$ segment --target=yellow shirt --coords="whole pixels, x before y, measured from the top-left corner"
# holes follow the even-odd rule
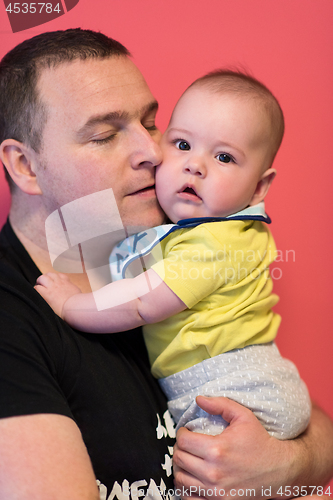
[[[159,323],[144,326],[144,334],[154,377],[161,378],[176,373],[206,359],[231,350],[253,344],[270,342],[275,338],[280,322],[280,317],[270,309],[278,302],[278,297],[272,293],[272,280],[269,274],[268,266],[276,257],[276,247],[271,234],[266,225],[259,221],[248,220],[238,221],[229,221],[205,223],[193,228],[177,230],[165,238],[161,243],[164,259],[151,267],[184,303],[188,309]]]

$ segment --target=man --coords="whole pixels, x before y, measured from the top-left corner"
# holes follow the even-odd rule
[[[56,316],[33,289],[37,276],[52,270],[45,234],[45,222],[48,216],[73,201],[112,187],[122,221],[128,227],[157,225],[162,221],[162,214],[156,200],[154,188],[154,168],[162,160],[158,144],[160,134],[155,125],[156,102],[141,74],[128,57],[128,52],[122,45],[100,34],[77,29],[40,35],[19,45],[5,57],[0,66],[1,159],[10,177],[12,200],[9,221],[0,235],[0,392],[1,396],[0,423],[0,498],[25,500],[54,499],[88,500],[144,496],[160,498],[162,489],[172,488],[170,464],[173,428],[169,419],[164,399],[150,373],[140,335],[131,332],[98,337],[73,331]],[[221,436],[213,437],[194,434],[184,429],[180,430],[174,457],[176,485],[193,497],[213,495],[209,488],[216,488],[214,495],[218,497],[234,488],[255,488],[258,497],[262,495],[262,489],[273,485],[272,497],[280,486],[320,484],[328,479],[333,468],[333,431],[329,419],[316,409],[307,433],[293,442],[280,442],[270,437],[249,410],[223,398],[208,400],[201,398],[200,404],[211,413],[220,413],[232,424]],[[71,274],[71,279],[84,291],[91,289],[86,273]],[[107,208],[102,207],[98,219],[108,218]]]

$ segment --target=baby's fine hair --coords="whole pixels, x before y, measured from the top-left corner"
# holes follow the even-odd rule
[[[253,77],[241,71],[225,69],[220,69],[211,72],[197,79],[189,86],[187,90],[195,86],[202,86],[214,93],[228,93],[251,99],[256,99],[261,107],[268,117],[271,123],[272,134],[271,139],[272,152],[271,159],[271,164],[281,144],[284,133],[284,118],[282,110],[278,101],[269,89],[259,81]]]

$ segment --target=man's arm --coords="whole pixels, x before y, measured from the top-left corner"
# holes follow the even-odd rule
[[[53,414],[40,414],[0,419],[0,499],[12,500],[99,500],[99,495],[97,485],[90,460],[79,430],[74,421],[67,417]]]
[[[220,435],[214,436],[192,433],[183,427],[177,434],[177,444],[174,451],[174,464],[175,482],[178,488],[183,489],[194,498],[206,496],[210,498],[221,497],[223,493],[236,500],[246,494],[241,492],[248,490],[247,496],[251,496],[262,497],[265,489],[269,497],[284,498],[278,492],[284,493],[287,486],[291,487],[291,496],[304,495],[306,490],[300,487],[326,485],[333,473],[333,423],[318,407],[314,406],[309,426],[303,434],[294,440],[280,441],[270,436],[250,410],[226,398],[204,398],[200,396],[197,400],[199,405],[208,412],[214,414],[221,414],[231,425]]]

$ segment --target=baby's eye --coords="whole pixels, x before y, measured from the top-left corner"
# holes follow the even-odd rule
[[[183,140],[178,140],[176,141],[175,142],[176,146],[181,150],[190,150],[191,148],[188,142],[187,142]]]
[[[220,162],[225,163],[234,162],[234,160],[232,156],[228,154],[224,153],[220,153],[222,154],[217,155],[217,157],[216,157]]]

